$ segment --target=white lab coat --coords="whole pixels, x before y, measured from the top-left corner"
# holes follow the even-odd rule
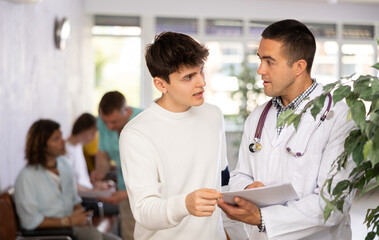
[[[345,202],[344,213],[334,211],[328,221],[324,224],[323,212],[324,202],[319,194],[322,187],[329,174],[332,164],[342,151],[345,140],[349,132],[354,126],[353,121],[346,122],[348,109],[345,103],[340,102],[331,107],[334,116],[322,123],[310,140],[308,149],[304,156],[296,158],[288,154],[285,149],[287,141],[294,130],[293,126],[284,128],[278,137],[276,128],[277,120],[277,110],[273,105],[268,113],[261,136],[262,150],[252,154],[248,148],[253,139],[260,116],[266,104],[260,106],[247,118],[241,143],[238,162],[235,170],[231,173],[230,190],[241,190],[254,181],[260,181],[267,186],[287,182],[292,183],[300,199],[296,201],[291,201],[284,205],[275,205],[260,209],[267,229],[266,233],[259,233],[256,226],[250,226],[250,239],[351,239],[351,232],[349,212],[353,195]],[[303,152],[311,133],[328,103],[328,98],[326,98],[324,108],[317,117],[315,121],[310,113],[310,109],[304,114],[296,134],[288,145],[295,152]],[[350,160],[348,166],[348,170],[340,173],[334,179],[334,184],[348,177],[348,174],[355,164]],[[321,84],[309,95],[311,100],[323,92]],[[305,100],[298,108],[300,112],[309,100]]]

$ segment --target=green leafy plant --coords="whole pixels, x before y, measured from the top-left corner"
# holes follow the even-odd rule
[[[335,161],[331,172],[336,172],[325,183],[320,194],[326,203],[324,210],[324,218],[326,222],[333,211],[343,211],[343,207],[346,197],[355,190],[359,190],[359,197],[369,193],[373,193],[379,189],[379,81],[377,76],[365,75],[353,80],[353,76],[348,77],[324,86],[324,93],[315,99],[300,114],[295,114],[293,110],[287,110],[280,115],[278,121],[278,125],[293,124],[296,130],[302,115],[308,108],[311,108],[311,115],[315,118],[324,105],[325,99],[328,94],[332,93],[334,104],[340,101],[346,101],[349,108],[348,120],[353,119],[357,127],[350,132],[344,143],[344,150]],[[365,219],[365,223],[370,232],[366,235],[366,240],[370,240],[379,235],[379,206],[374,209],[367,209],[367,213]],[[344,180],[337,183],[332,190],[333,177],[344,168],[346,168],[347,160],[351,157],[357,166],[350,173],[349,180]],[[324,194],[325,189],[330,195],[330,199],[327,199]],[[379,71],[379,62],[372,66]],[[365,110],[368,105],[368,111]]]
[[[232,96],[235,100],[239,100],[240,104],[239,105],[239,112],[237,120],[237,124],[243,124],[250,113],[257,105],[257,100],[260,95],[263,94],[263,89],[257,86],[257,78],[256,80],[257,73],[257,69],[249,65],[248,54],[246,54],[241,64],[241,70],[239,74],[235,74],[235,71],[232,67],[231,71],[231,75],[237,77],[238,81],[239,89],[233,92],[232,91]]]

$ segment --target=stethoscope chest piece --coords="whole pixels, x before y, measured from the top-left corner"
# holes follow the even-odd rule
[[[255,139],[255,141],[249,145],[249,148],[250,152],[255,153],[253,152],[258,152],[262,149],[262,145],[260,144],[259,139]]]

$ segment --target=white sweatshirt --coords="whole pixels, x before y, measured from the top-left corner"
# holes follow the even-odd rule
[[[218,207],[211,217],[196,217],[188,214],[185,204],[186,195],[200,188],[209,188],[221,191],[221,172],[226,166],[226,149],[223,119],[222,113],[217,107],[205,103],[198,107],[193,107],[182,113],[174,113],[166,110],[154,102],[151,106],[126,125],[120,135],[120,151],[122,168],[131,207],[136,223],[134,237],[139,240],[152,239],[170,239],[213,240],[226,239],[219,208]]]

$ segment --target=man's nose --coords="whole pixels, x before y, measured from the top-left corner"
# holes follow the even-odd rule
[[[198,84],[201,88],[202,87],[206,86],[206,83],[204,74],[200,74],[198,78]]]
[[[258,74],[263,75],[266,73],[265,69],[262,63],[261,63],[257,71]]]

